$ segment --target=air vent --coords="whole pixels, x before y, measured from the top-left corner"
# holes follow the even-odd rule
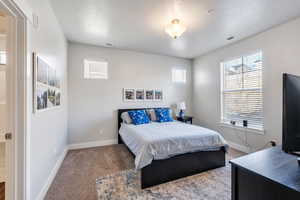
[[[234,39],[234,36],[231,36],[226,39],[229,41]]]

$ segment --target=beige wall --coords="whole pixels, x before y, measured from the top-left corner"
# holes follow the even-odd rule
[[[171,105],[181,101],[186,101],[189,112],[192,110],[192,97],[191,60],[181,59],[172,57],[121,50],[110,48],[106,48],[70,43],[69,48],[68,74],[69,80],[69,122],[68,131],[70,144],[79,143],[113,140],[117,139],[117,109],[123,108],[144,107]],[[139,102],[135,103],[129,102],[123,102],[122,92],[123,88],[154,88],[163,89],[164,95],[164,101],[160,102]],[[98,60],[99,59],[104,59],[108,61],[108,80],[83,80],[83,61],[85,58]],[[186,84],[178,84],[172,83],[171,69],[175,67],[182,68],[187,70],[187,80]]]
[[[220,63],[225,59],[239,56],[259,50],[263,50],[263,61],[264,73],[263,77],[264,91],[264,115],[265,135],[261,135],[253,133],[249,133],[248,142],[255,148],[262,148],[267,141],[274,139],[281,143],[282,127],[282,73],[285,72],[300,75],[300,61],[299,57],[300,47],[300,18],[295,20],[274,28],[250,38],[199,57],[194,60],[193,77],[194,81],[193,98],[194,104],[193,108],[197,123],[204,126],[220,131],[224,135],[227,140],[241,145],[245,145],[243,141],[239,138],[244,137],[242,132],[229,128],[224,128],[219,126],[220,118]]]

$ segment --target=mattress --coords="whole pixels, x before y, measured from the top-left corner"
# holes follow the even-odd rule
[[[152,160],[157,160],[166,159],[181,154],[199,151],[216,151],[223,147],[228,148],[228,146],[224,138],[218,132],[205,128],[176,121],[172,122],[167,122],[163,123],[153,122],[148,124],[138,125],[128,124],[122,123],[119,133],[124,142],[135,155],[135,165],[136,169],[140,169],[152,163]]]

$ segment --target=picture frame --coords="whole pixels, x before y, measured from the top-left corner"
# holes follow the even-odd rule
[[[136,101],[144,101],[145,99],[145,89],[136,89],[135,92],[135,97]]]
[[[134,102],[136,100],[135,95],[135,89],[129,88],[124,88],[123,91],[123,101],[126,102]]]
[[[32,56],[33,64],[33,113],[37,113],[41,112],[60,107],[61,105],[61,82],[60,78],[57,74],[56,69],[50,65],[40,56],[34,52]]]
[[[154,93],[154,100],[157,101],[162,101],[163,99],[163,90],[161,89],[156,89]]]
[[[156,90],[150,89],[146,89],[145,92],[145,101],[154,101],[154,91]]]

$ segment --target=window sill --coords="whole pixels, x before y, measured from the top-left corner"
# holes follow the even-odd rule
[[[238,125],[233,125],[229,123],[224,122],[220,122],[220,126],[222,127],[229,128],[237,130],[249,132],[258,134],[263,135],[265,134],[265,130],[261,129],[257,129],[246,127],[245,127]]]

